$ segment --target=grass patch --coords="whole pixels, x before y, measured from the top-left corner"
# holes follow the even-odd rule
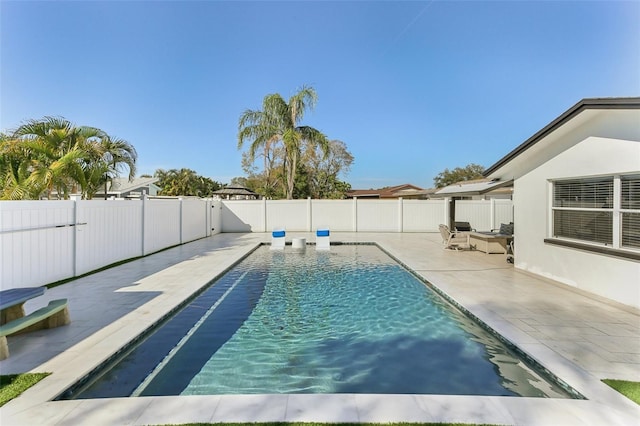
[[[604,379],[603,382],[633,401],[640,406],[640,382],[635,382],[631,381],[608,379]]]
[[[177,244],[157,251],[143,256],[139,256],[118,261],[91,271],[85,273],[80,275],[67,278],[50,283],[44,285],[49,289],[65,284],[69,282],[101,272],[108,269],[135,261],[151,255],[165,251],[179,246],[181,244]]]
[[[159,425],[162,426],[383,426],[421,426],[425,425],[438,426],[474,426],[470,423],[326,423],[304,422],[293,422],[289,423],[285,422],[267,422],[263,423],[187,423],[179,425]],[[476,426],[498,426],[496,425],[491,425],[484,424]]]
[[[81,278],[95,274],[114,267],[118,266],[140,259],[145,256],[139,256],[133,258],[127,259],[110,264],[88,272],[77,276],[67,278],[44,285],[49,289],[56,287]]]
[[[465,423],[407,423],[403,422],[399,423],[328,423],[306,422],[293,422],[289,423],[285,422],[263,422],[259,423],[193,423],[177,425],[158,425],[161,426],[376,426],[380,425],[389,426],[421,426],[425,425],[438,426],[473,426],[473,424]],[[494,425],[483,424],[475,426],[498,426]]]
[[[22,373],[24,374],[6,375],[0,375],[0,407],[21,394],[27,389],[34,385],[52,373]]]

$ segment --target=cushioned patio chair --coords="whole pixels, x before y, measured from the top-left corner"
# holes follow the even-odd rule
[[[467,232],[452,232],[445,224],[440,224],[439,229],[445,249],[452,249],[456,250],[465,249],[471,249],[470,240],[470,234]]]
[[[491,230],[492,233],[496,233],[500,235],[513,236],[514,232],[514,224],[515,223],[511,222],[509,224],[503,223],[501,223],[500,228]]]

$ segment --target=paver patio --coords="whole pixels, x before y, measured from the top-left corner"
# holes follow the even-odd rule
[[[50,371],[52,375],[0,409],[1,425],[153,424],[219,421],[279,421],[378,422],[401,421],[438,422],[464,422],[529,425],[627,425],[640,424],[640,408],[599,381],[604,377],[640,381],[640,314],[638,310],[574,291],[568,287],[519,271],[505,261],[504,255],[442,250],[439,233],[344,233],[332,232],[332,241],[375,242],[472,313],[515,344],[585,396],[588,400],[432,395],[276,395],[157,397],[61,401],[51,402],[59,393],[106,359],[115,351],[254,248],[258,243],[270,241],[270,234],[220,234],[168,250],[81,278],[51,289],[38,299],[28,302],[25,308],[30,311],[53,299],[68,298],[72,323],[67,326],[8,338],[11,358],[0,362],[0,374],[31,371]],[[287,233],[287,239],[299,237],[315,240],[312,233]]]

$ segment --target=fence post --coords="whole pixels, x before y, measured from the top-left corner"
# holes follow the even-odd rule
[[[148,198],[146,193],[142,193],[142,203],[141,214],[142,218],[141,225],[141,249],[142,253],[141,254],[142,256],[146,255],[145,246],[145,239],[146,217],[146,206]]]
[[[178,197],[179,205],[179,214],[178,218],[179,222],[179,230],[180,238],[179,240],[180,244],[184,244],[183,231],[184,233],[183,226],[183,210],[184,206],[182,197]]]
[[[403,231],[403,199],[404,198],[400,197],[398,199],[398,207],[399,217],[398,228],[400,233],[404,232]]]
[[[353,197],[353,211],[352,209],[353,215],[353,232],[358,232],[357,213],[357,197]]]
[[[445,197],[443,200],[444,204],[443,207],[443,212],[444,214],[442,223],[445,224],[450,227],[452,225],[450,222],[450,201],[451,201],[450,197]]]
[[[69,197],[73,202],[73,224],[72,249],[72,277],[77,277],[77,269],[78,259],[77,261],[78,253],[77,243],[78,223],[78,202],[82,196],[77,195],[73,195]]]
[[[495,199],[491,197],[490,202],[490,222],[491,220],[490,226],[490,230],[496,229],[495,210]]]
[[[205,206],[205,236],[208,237],[212,235],[212,199],[206,199]]]
[[[307,197],[307,230],[308,232],[312,232],[312,201],[311,197]]]
[[[268,232],[267,227],[267,201],[266,197],[264,198],[263,199],[263,204],[262,202],[263,208],[263,232]]]

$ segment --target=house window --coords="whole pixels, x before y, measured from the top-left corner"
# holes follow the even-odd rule
[[[555,237],[575,239],[608,245],[613,245],[613,177],[603,179],[585,179],[555,182],[554,187],[553,214],[553,232]]]
[[[631,176],[625,176],[621,177],[621,240],[621,246],[631,248],[640,248],[640,175],[635,175]]]
[[[581,241],[615,248],[627,248],[636,249],[640,248],[640,174],[630,176],[615,176],[555,181],[553,185],[553,202],[552,207],[553,237]]]

